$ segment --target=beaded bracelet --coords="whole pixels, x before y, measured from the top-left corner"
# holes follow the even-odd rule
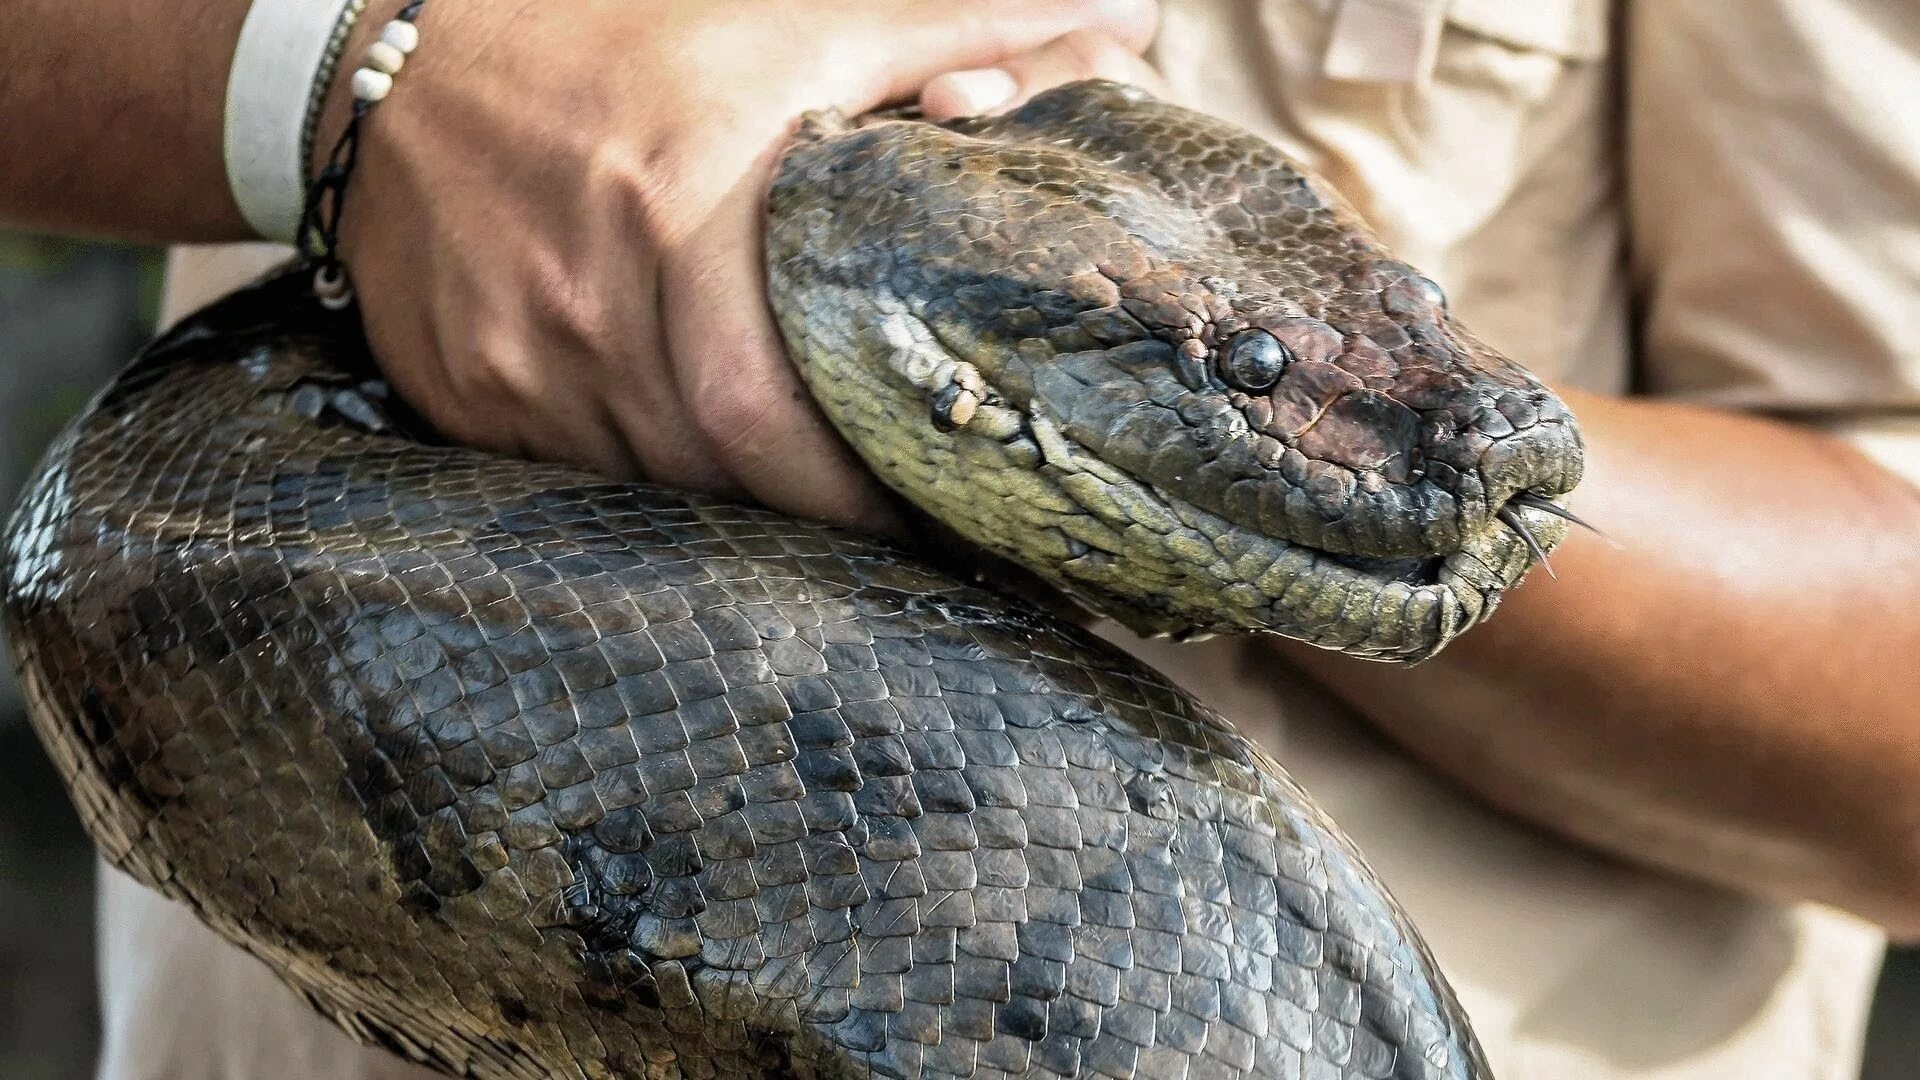
[[[299,168],[303,179],[311,161],[328,91],[332,84],[348,40],[368,4],[368,0],[347,0],[337,19],[310,90],[299,136]]]
[[[300,225],[299,246],[315,265],[314,294],[330,310],[341,310],[353,304],[353,291],[339,253],[339,227],[349,178],[356,164],[362,123],[375,104],[385,99],[393,88],[394,78],[420,43],[416,20],[425,0],[410,0],[367,49],[361,65],[351,76],[353,101],[351,117],[329,154],[328,162],[308,191]]]

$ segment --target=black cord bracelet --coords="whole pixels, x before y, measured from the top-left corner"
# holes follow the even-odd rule
[[[353,100],[351,117],[332,148],[326,164],[306,192],[297,245],[314,269],[314,293],[324,306],[336,310],[347,308],[353,301],[353,290],[339,252],[339,232],[349,180],[357,163],[361,129],[367,115],[392,89],[393,79],[418,44],[419,36],[415,22],[426,0],[409,0],[369,48],[361,66],[352,75]]]

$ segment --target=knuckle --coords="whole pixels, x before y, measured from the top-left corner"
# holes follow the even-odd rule
[[[1048,15],[1068,25],[1088,26],[1097,24],[1103,16],[1109,0],[1049,0],[1040,4],[1003,3],[1002,8],[1007,11],[1026,14],[1030,17]]]
[[[614,302],[600,282],[600,276],[593,274],[570,258],[551,251],[529,250],[522,254],[527,277],[525,301],[536,325],[553,329],[577,341],[590,342],[602,340],[614,317]]]
[[[479,335],[466,347],[453,352],[447,358],[446,379],[452,400],[457,403],[463,418],[497,418],[514,410],[517,403],[536,399],[541,380],[536,365],[530,362],[527,351],[509,345],[510,338],[504,331]]]
[[[1115,14],[1111,16],[1119,29],[1137,35],[1143,46],[1158,29],[1161,13],[1161,0],[1119,0],[1118,4],[1109,0],[1106,7]]]
[[[693,427],[718,459],[736,466],[753,467],[773,456],[780,444],[784,413],[791,405],[780,392],[761,379],[738,380],[728,379],[705,388],[695,398],[692,408]]]

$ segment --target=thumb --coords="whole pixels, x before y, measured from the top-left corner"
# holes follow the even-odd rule
[[[1003,61],[1078,32],[1093,31],[1135,55],[1146,50],[1158,25],[1158,0],[987,0],[981,3],[961,3],[956,0],[913,0],[911,11],[898,21],[872,20],[867,24],[874,38],[859,45],[868,56],[885,55],[892,59],[880,100],[846,103],[852,110],[865,111],[886,102],[914,100],[929,81],[950,71],[995,67]]]
[[[1138,86],[1165,99],[1169,93],[1159,74],[1143,59],[1102,34],[1091,31],[1079,31],[1054,40],[1041,48],[1009,58],[994,67],[951,72],[936,77],[923,89],[920,100],[927,120],[935,121],[1012,109],[1045,89],[1085,79],[1106,79]]]

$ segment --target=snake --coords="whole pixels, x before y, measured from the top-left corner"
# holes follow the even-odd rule
[[[104,858],[195,913],[349,1033],[448,1075],[482,1078],[1485,1078],[1488,1060],[1428,947],[1361,855],[1269,754],[1167,679],[988,573],[955,574],[891,543],[746,504],[453,446],[385,386],[355,314],[318,304],[307,275],[283,271],[216,302],[163,334],[81,413],[49,452],[9,520],[4,549],[4,627],[36,728]],[[1339,195],[1258,136],[1115,83],[1056,88],[1001,116],[932,123],[907,115],[811,115],[798,125],[768,193],[764,243],[770,305],[804,381],[838,431],[882,480],[944,525],[1096,611],[1150,634],[1275,633],[1377,660],[1423,660],[1480,620],[1565,531],[1559,502],[1581,473],[1579,430],[1554,394],[1456,323],[1438,286],[1389,254]]]

